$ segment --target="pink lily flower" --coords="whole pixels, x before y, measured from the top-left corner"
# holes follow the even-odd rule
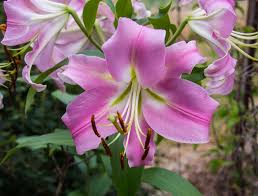
[[[220,0],[216,1],[208,0],[199,0],[199,2],[201,9],[197,9],[190,18],[189,25],[192,30],[209,41],[217,53],[219,57],[219,59],[210,65],[208,67],[205,71],[205,76],[208,77],[207,89],[210,94],[222,94],[224,95],[229,93],[232,91],[234,83],[234,74],[235,70],[236,60],[229,55],[229,51],[231,47],[231,35],[236,22],[236,14],[234,10],[235,1],[231,0]]]
[[[33,64],[36,64],[41,71],[44,71],[69,55],[74,54],[83,47],[86,41],[81,33],[80,33],[78,28],[74,30],[72,22],[69,19],[69,14],[67,10],[68,5],[79,12],[81,11],[85,2],[84,0],[39,0],[23,0],[19,1],[11,0],[4,1],[4,7],[7,17],[7,30],[1,43],[8,46],[13,46],[26,43],[29,43],[33,50],[26,54],[25,60],[27,64],[24,68],[23,73],[23,77],[25,81],[33,86],[37,91],[41,91],[45,89],[45,85],[35,83],[31,81],[30,75],[30,71]]]
[[[230,36],[236,23],[237,16],[233,8],[231,3],[227,0],[219,0],[215,1],[211,0],[199,0],[200,8],[194,11],[192,17],[190,17],[189,24],[190,28],[195,32],[206,39],[211,42],[218,52],[219,56],[224,56],[225,53],[228,53],[230,46],[229,42],[227,40]]]
[[[207,86],[207,90],[209,94],[218,94],[225,95],[229,94],[232,90],[234,86],[235,73],[235,69],[237,61],[237,60],[231,57],[230,54],[226,54],[225,56],[215,61],[205,69],[205,75],[208,79]]]
[[[114,24],[115,18],[113,13],[109,6],[107,4],[100,2],[98,9],[98,13],[97,20],[99,23],[101,28],[106,34],[111,35],[114,33],[115,29]]]
[[[136,15],[136,19],[141,19],[146,18],[151,16],[151,11],[147,10],[147,9],[144,3],[138,0],[134,0],[133,2],[133,6],[134,12]]]
[[[0,86],[4,84],[6,80],[5,76],[4,75],[2,70],[0,70]],[[4,108],[3,99],[3,95],[0,91],[0,110]]]
[[[189,4],[192,3],[193,0],[177,0],[178,5],[180,6],[184,6]]]
[[[0,93],[0,110],[4,108],[3,100],[3,96],[1,92]]]
[[[78,154],[82,154],[86,151],[97,148],[101,142],[109,155],[108,145],[105,141],[105,137],[116,134],[115,139],[124,135],[124,151],[121,155],[121,161],[125,155],[128,159],[130,167],[152,164],[156,147],[153,140],[155,132],[171,140],[186,143],[205,143],[209,141],[209,128],[213,113],[219,104],[209,96],[206,90],[196,84],[181,78],[182,73],[190,73],[195,65],[205,60],[199,53],[195,42],[179,42],[167,48],[165,46],[165,31],[152,29],[138,24],[128,18],[120,18],[117,30],[109,40],[103,44],[105,59],[80,55],[75,55],[69,58],[69,63],[65,68],[62,74],[67,81],[80,85],[85,91],[69,104],[62,119],[71,132]]]

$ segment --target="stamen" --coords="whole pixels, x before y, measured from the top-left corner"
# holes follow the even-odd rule
[[[112,115],[110,116],[109,116],[108,120],[111,122],[119,133],[124,135],[125,134],[123,130],[117,122],[117,117]]]
[[[215,16],[221,12],[223,12],[223,9],[217,9],[219,10],[215,11],[212,13],[208,15],[193,16],[190,16],[189,19],[192,20],[207,20]]]
[[[239,46],[254,48],[258,48],[258,42],[249,44],[250,43],[245,43],[238,40],[233,37],[231,37],[228,39],[236,44],[241,45]]]
[[[151,138],[153,131],[151,128],[148,128],[147,136],[145,142],[144,149],[147,149],[149,146]]]
[[[149,152],[150,147],[148,146],[144,151],[143,156],[142,154],[141,160],[145,160],[146,159]]]
[[[231,33],[231,37],[232,35],[233,37],[245,40],[254,40],[258,39],[258,35],[250,36],[244,36],[233,33]]]
[[[92,128],[94,132],[97,137],[101,137],[101,136],[98,131],[96,125],[95,121],[95,117],[93,114],[91,117],[91,122]]]
[[[122,118],[121,114],[118,112],[117,111],[117,116],[121,127],[125,135],[128,131],[127,130],[127,126],[125,124],[123,119]]]
[[[124,153],[120,153],[120,164],[122,171],[125,167],[124,160]]]
[[[231,45],[243,55],[248,58],[254,61],[258,62],[258,59],[254,57],[253,57],[244,51],[233,42],[229,39],[230,40],[228,40]]]
[[[0,24],[0,30],[2,31],[6,31],[7,27],[7,25],[5,24]]]
[[[231,31],[235,34],[246,36],[251,36],[258,35],[258,32],[247,33],[235,31]]]
[[[108,146],[112,145],[116,140],[117,142],[117,140],[120,136],[122,134],[118,133],[114,139],[109,143],[108,142]]]
[[[111,157],[112,157],[112,154],[111,150],[103,138],[101,138],[101,142],[105,150],[107,155]]]

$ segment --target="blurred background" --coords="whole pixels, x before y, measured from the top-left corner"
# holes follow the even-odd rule
[[[215,115],[211,130],[211,143],[201,145],[191,145],[179,144],[169,141],[163,140],[158,147],[154,165],[163,167],[181,174],[192,182],[206,196],[226,195],[253,196],[258,195],[258,129],[257,125],[258,97],[258,91],[257,64],[245,58],[237,52],[232,49],[234,57],[238,59],[237,72],[234,91],[228,96],[215,96],[221,104]],[[20,149],[12,153],[8,160],[0,166],[0,196],[41,195],[66,195],[70,196],[93,195],[115,195],[111,180],[105,172],[102,162],[101,154],[98,150],[90,152],[81,157],[77,156],[73,148],[65,147],[59,147],[51,145],[37,150],[26,148]],[[28,87],[19,76],[15,82],[9,81],[4,88],[0,86],[0,90],[4,98],[4,107],[0,112],[0,160],[16,145],[16,139],[25,136],[39,135],[52,132],[56,129],[65,129],[60,119],[65,110],[66,104],[65,96],[60,92],[52,82],[48,80],[48,90],[36,95],[32,109],[25,116],[24,109]],[[243,32],[257,31],[258,23],[258,1],[254,0],[237,1],[236,9],[238,16],[238,23],[236,29]],[[205,41],[186,28],[183,34],[183,40],[198,40],[201,52],[211,60],[214,54]],[[190,13],[194,4],[181,7],[175,6],[170,17],[172,22],[178,24]],[[167,195],[167,193],[155,190],[144,183],[138,195]],[[145,5],[155,13],[162,1],[148,0]],[[0,51],[0,62],[4,62],[8,59],[2,45]],[[0,7],[0,23],[6,23],[1,2]],[[79,93],[80,89],[68,85],[67,92]],[[258,57],[256,49],[248,49],[247,52]],[[200,75],[196,75],[196,82],[201,81]]]

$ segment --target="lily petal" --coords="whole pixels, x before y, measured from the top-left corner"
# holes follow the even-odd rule
[[[232,74],[235,70],[236,65],[237,61],[237,60],[231,57],[229,53],[228,54],[221,58],[215,61],[205,69],[205,76],[207,77],[218,78],[222,76],[224,76],[226,77]]]
[[[133,126],[131,131],[130,134],[125,137],[124,146],[125,144],[128,136],[129,138],[128,145],[126,151],[126,155],[128,159],[128,163],[130,167],[137,167],[147,165],[152,165],[154,157],[155,152],[156,150],[156,146],[153,140],[154,138],[154,133],[152,133],[152,134],[149,146],[149,151],[146,158],[143,161],[142,158],[143,153],[144,155],[144,150],[139,140],[139,137],[136,132],[135,126]],[[142,116],[139,120],[140,126],[142,131],[146,136],[147,134],[148,128],[150,127],[143,118]],[[146,138],[142,135],[140,135],[141,140],[144,146]]]
[[[189,25],[193,31],[200,35],[202,37],[206,39],[210,42],[215,46],[216,50],[220,56],[225,54],[226,52],[227,54],[231,47],[231,46],[224,38],[220,37],[214,33],[214,30],[208,21],[203,21],[196,20],[192,21],[189,21]]]
[[[143,100],[143,113],[147,123],[151,126],[151,128],[164,137],[178,142],[187,143],[205,143],[209,141],[209,129],[213,113],[219,104],[208,95],[205,89],[189,81],[173,78],[175,79],[167,79],[159,83],[153,90],[164,97],[164,101],[156,100],[148,95]]]
[[[209,82],[207,84],[207,89],[210,95],[211,94],[220,94],[224,95],[228,94],[233,90],[235,74],[234,73],[237,60],[231,57],[229,53],[223,57],[217,60],[212,64],[208,66],[209,67],[205,69],[205,75],[208,79],[209,77]]]
[[[60,74],[59,75],[65,82],[70,83],[72,83],[70,81],[79,85],[85,90],[96,88],[96,87],[111,84],[112,80],[107,68],[106,62],[104,59],[97,57],[93,57],[82,55],[74,55],[69,58],[69,64],[64,68],[65,70]]]
[[[220,35],[225,38],[229,37],[236,23],[237,17],[231,3],[227,0],[215,0],[217,1],[211,0],[200,0],[199,2],[201,7],[206,11],[208,15],[217,12],[214,16],[209,19],[208,21],[211,25],[213,28],[215,32],[219,32]]]
[[[30,3],[32,2],[27,2],[23,0],[21,1],[10,0],[8,1],[4,1],[4,6],[5,12],[7,16],[7,29],[5,33],[4,38],[1,43],[5,45],[12,46],[25,43],[29,41],[34,37],[36,33],[40,28],[41,24],[37,24],[29,26],[24,24],[28,23],[27,19],[31,17],[29,16],[35,13],[29,8],[37,9]]]
[[[150,86],[156,83],[164,76],[165,72],[165,46],[164,42],[165,38],[165,31],[161,30],[156,30],[152,29],[139,25],[135,22],[129,19],[125,18],[120,18],[118,24],[117,30],[111,38],[103,45],[103,49],[107,62],[109,70],[115,80],[120,81],[129,82],[131,78],[132,69],[135,71],[137,79],[142,86]]]
[[[232,92],[234,85],[235,77],[235,73],[232,73],[232,74],[226,77],[223,77],[219,79],[221,80],[215,79],[210,79],[210,81],[206,83],[207,87],[207,90],[209,94],[215,94],[226,95]]]
[[[30,78],[30,71],[32,66],[36,61],[37,58],[45,48],[49,48],[44,52],[47,52],[50,56],[52,51],[53,51],[54,42],[60,30],[64,25],[66,22],[68,18],[67,16],[63,17],[64,16],[60,16],[53,21],[54,25],[51,23],[47,25],[47,27],[51,28],[47,31],[41,33],[36,41],[32,51],[27,53],[25,57],[25,61],[27,64],[24,69],[23,73],[23,77],[25,81],[32,85],[37,91],[41,91],[45,89],[45,87],[46,86],[40,84],[38,85],[32,82]],[[53,27],[50,26],[53,25]]]
[[[184,41],[182,41],[177,43],[170,46],[170,47],[166,48],[166,66],[168,67],[167,74],[168,77],[181,77],[181,74],[185,73],[189,73],[190,74],[195,65],[203,63],[206,61],[206,58],[202,56],[199,52],[195,41],[191,41],[187,43]]]
[[[62,118],[63,121],[66,125],[71,131],[78,154],[82,154],[86,151],[97,148],[101,140],[100,137],[97,137],[92,129],[91,122],[91,116],[95,114],[96,124],[100,135],[104,138],[116,132],[116,131],[112,126],[108,126],[109,123],[106,118],[108,114],[108,105],[110,102],[110,100],[117,90],[115,86],[111,87],[104,86],[100,87],[85,92],[80,95],[68,105],[66,112]]]

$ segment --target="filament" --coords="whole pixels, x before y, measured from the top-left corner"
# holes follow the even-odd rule
[[[248,54],[239,47],[233,42],[230,40],[228,40],[233,47],[241,53],[241,54],[254,61],[258,61],[258,59],[254,57],[252,57],[252,56]]]
[[[233,33],[231,33],[231,36],[241,39],[246,40],[254,40],[258,39],[258,35],[250,36],[245,36]]]

